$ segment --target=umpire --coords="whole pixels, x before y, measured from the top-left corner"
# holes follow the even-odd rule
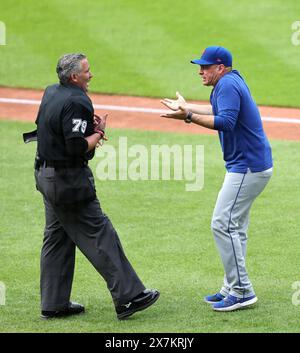
[[[82,305],[70,301],[75,261],[75,250],[77,246],[104,279],[113,299],[118,319],[124,319],[131,315],[152,305],[159,298],[159,291],[146,289],[124,254],[118,235],[109,219],[102,211],[96,193],[93,175],[87,163],[92,159],[96,148],[105,137],[106,116],[95,118],[92,103],[86,93],[92,76],[87,58],[82,54],[66,54],[59,59],[56,69],[60,83],[47,87],[43,96],[36,121],[37,129],[37,154],[35,164],[35,176],[37,188],[43,196],[46,221],[43,244],[41,252],[41,275],[40,279],[41,299],[41,317],[46,319],[82,313],[85,309]]]

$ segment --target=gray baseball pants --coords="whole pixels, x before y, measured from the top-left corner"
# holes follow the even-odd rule
[[[225,273],[224,280],[224,284],[220,292],[225,296],[232,295],[241,298],[246,298],[255,294],[253,287],[248,277],[245,261],[247,244],[247,233],[249,222],[249,215],[252,204],[256,198],[264,189],[271,177],[273,168],[264,171],[253,173],[249,170],[246,174],[226,172],[223,185],[218,195],[212,219],[211,227],[217,247],[223,263]]]

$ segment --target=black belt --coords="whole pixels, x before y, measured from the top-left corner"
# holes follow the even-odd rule
[[[42,160],[38,159],[40,160],[36,160],[35,166],[37,170],[39,167],[50,168],[80,168],[84,167],[88,165],[88,162],[86,161],[54,161]]]

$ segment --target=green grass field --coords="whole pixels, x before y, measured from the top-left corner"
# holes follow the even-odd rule
[[[299,19],[300,4],[298,0],[241,1],[233,0],[219,1],[187,0],[183,1],[159,0],[150,1],[142,0],[64,0],[39,0],[12,0],[0,2],[0,21],[5,22],[7,34],[7,46],[0,46],[1,63],[0,68],[0,85],[39,88],[43,88],[56,80],[55,68],[58,57],[64,53],[82,51],[88,55],[94,75],[93,83],[90,88],[96,92],[152,96],[158,97],[171,96],[178,90],[188,99],[208,99],[210,90],[202,86],[197,74],[198,67],[189,63],[191,59],[197,58],[205,47],[211,45],[221,45],[229,48],[234,56],[234,66],[241,71],[250,87],[256,100],[260,104],[288,106],[300,106],[300,84],[299,47],[292,44],[292,23]]]
[[[219,289],[223,274],[221,265],[210,229],[210,219],[216,198],[225,173],[217,137],[114,129],[109,130],[109,143],[117,146],[119,136],[128,136],[128,145],[141,144],[169,144],[202,144],[205,149],[205,187],[199,192],[184,192],[185,181],[96,181],[98,194],[104,211],[109,215],[119,234],[127,255],[145,284],[160,289],[161,298],[153,307],[122,323],[116,319],[111,298],[104,282],[80,252],[78,252],[73,289],[72,299],[84,304],[87,310],[86,314],[79,317],[44,322],[39,319],[39,258],[44,222],[44,211],[40,194],[35,189],[33,175],[33,164],[35,144],[23,145],[21,134],[34,126],[30,123],[0,121],[1,135],[0,145],[1,155],[0,189],[1,199],[0,260],[0,280],[6,284],[6,306],[0,306],[0,332],[189,332],[300,332],[300,307],[292,304],[293,289],[292,284],[299,280],[299,211],[297,193],[300,173],[299,143],[294,142],[272,141],[275,169],[273,178],[265,191],[257,200],[252,209],[247,262],[248,270],[259,300],[255,308],[231,313],[217,313],[201,300],[203,296]],[[91,164],[92,170],[96,169],[99,158],[95,158]]]
[[[254,308],[225,314],[214,312],[201,298],[219,289],[223,275],[222,267],[210,229],[210,221],[216,198],[225,174],[218,138],[214,136],[194,135],[109,129],[109,143],[117,147],[119,136],[127,136],[129,145],[141,144],[146,145],[205,145],[205,187],[199,192],[185,192],[186,181],[101,181],[96,179],[98,195],[104,212],[108,214],[119,234],[127,255],[146,286],[160,289],[161,299],[150,310],[134,315],[129,321],[119,322],[116,318],[111,298],[105,283],[78,250],[72,299],[85,305],[87,312],[83,316],[45,322],[40,320],[39,260],[44,224],[44,210],[41,196],[35,189],[33,174],[35,143],[23,145],[22,132],[31,130],[34,124],[0,120],[1,141],[0,203],[0,281],[6,285],[6,304],[0,306],[0,332],[146,332],[153,333],[175,332],[200,333],[215,332],[300,332],[300,306],[293,305],[293,283],[300,281],[299,268],[299,203],[298,196],[300,167],[299,142],[272,141],[275,169],[270,184],[253,206],[250,224],[247,267],[259,300]],[[94,77],[90,87],[93,92],[159,97],[174,96],[177,89],[188,99],[208,99],[211,89],[203,87],[198,76],[198,67],[189,62],[198,56],[207,45],[222,45],[231,50],[234,57],[234,67],[243,74],[257,103],[271,105],[300,107],[300,84],[299,47],[292,44],[292,23],[299,19],[300,2],[296,0],[245,1],[227,0],[198,1],[142,0],[39,0],[12,0],[0,2],[0,21],[6,25],[6,45],[1,45],[0,86],[42,88],[57,81],[55,67],[59,56],[68,52],[84,52],[88,56]],[[90,163],[94,173],[101,158],[97,157]]]

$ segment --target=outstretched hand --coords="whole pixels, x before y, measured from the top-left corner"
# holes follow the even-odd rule
[[[170,99],[166,98],[162,99],[164,100],[159,101],[168,108],[174,111],[176,111],[180,109],[179,107],[186,108],[186,103],[185,99],[181,96],[179,92],[177,90],[176,95],[177,99],[175,100]]]
[[[161,114],[160,116],[166,118],[170,118],[179,120],[183,120],[187,118],[188,114],[188,110],[180,106],[179,105],[179,110],[175,111],[174,111],[170,113]]]
[[[160,102],[168,108],[173,111],[173,112],[161,114],[160,116],[166,118],[170,118],[174,119],[183,120],[187,117],[188,113],[188,111],[186,107],[186,103],[185,99],[181,96],[179,92],[177,90],[176,95],[177,99],[175,100],[170,99],[166,98],[160,101]]]

